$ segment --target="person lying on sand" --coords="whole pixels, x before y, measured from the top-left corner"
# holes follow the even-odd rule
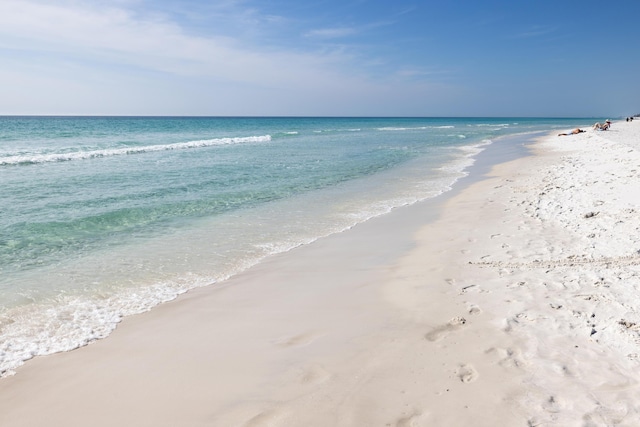
[[[576,134],[581,133],[586,131],[579,128],[577,128],[568,133],[561,133],[557,135],[559,136],[563,136]]]
[[[593,129],[596,130],[608,130],[611,125],[611,121],[607,120],[604,124],[596,123],[594,124]]]

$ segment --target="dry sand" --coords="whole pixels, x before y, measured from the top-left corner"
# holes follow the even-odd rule
[[[276,257],[228,281],[227,286],[198,289],[142,315],[125,320],[111,337],[76,351],[34,359],[0,382],[0,426],[543,426],[640,425],[640,121],[615,123],[610,131],[546,137],[535,144],[535,155],[498,165],[487,178],[472,184],[447,201],[436,219],[432,203],[399,210],[355,228]]]

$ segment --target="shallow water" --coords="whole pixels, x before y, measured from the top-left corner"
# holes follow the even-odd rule
[[[142,312],[189,289],[220,282],[267,257],[349,228],[398,207],[434,197],[449,190],[455,182],[466,175],[476,156],[497,137],[584,125],[580,119],[356,118],[184,118],[0,117],[0,348],[0,372],[7,372],[33,356],[72,349],[108,335],[123,316]]]

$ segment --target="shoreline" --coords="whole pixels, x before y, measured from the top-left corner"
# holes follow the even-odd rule
[[[389,192],[394,186],[385,187],[385,182],[398,180],[398,176],[384,172],[367,182],[355,182],[307,195],[303,194],[240,214],[241,228],[234,214],[204,220],[192,229],[130,245],[123,245],[121,249],[82,256],[77,262],[69,261],[55,265],[22,279],[28,290],[28,283],[46,283],[55,291],[69,278],[73,279],[68,292],[64,289],[58,297],[53,293],[47,298],[43,296],[29,304],[6,309],[0,321],[6,342],[0,342],[0,378],[12,375],[16,368],[33,357],[73,350],[107,337],[124,318],[147,311],[160,304],[174,299],[190,289],[206,285],[221,286],[230,277],[279,252],[285,252],[318,239],[347,230],[361,223],[400,207],[415,204],[413,200],[439,198],[437,194],[449,193],[449,188],[460,188],[455,184],[479,164],[474,158],[482,158],[488,144],[490,152],[518,151],[517,145],[513,150],[493,149],[503,137],[491,144],[486,140],[471,142],[461,147],[449,148],[457,154],[442,168],[446,178],[433,180],[440,168],[429,169],[428,164],[409,163],[403,173],[409,180],[413,177],[428,185],[429,191],[407,191],[413,185],[407,185],[398,192]],[[153,278],[131,263],[133,259],[147,273],[186,270],[186,274],[168,275],[158,274]],[[88,283],[97,283],[90,286],[91,292],[74,295],[73,288]],[[357,197],[357,193],[374,195],[354,199],[348,196],[350,192]],[[332,193],[343,200],[331,205]],[[119,282],[133,284],[116,290]],[[11,290],[11,275],[4,279]],[[327,207],[317,201],[324,199],[330,202]],[[372,203],[376,198],[384,202]]]
[[[563,137],[547,136],[536,142],[533,156],[525,156],[494,166],[488,175],[475,176],[444,200],[439,214],[422,205],[407,207],[271,259],[231,279],[225,287],[196,289],[147,313],[124,320],[110,337],[74,351],[34,359],[18,370],[18,375],[0,380],[0,422],[4,425],[194,425],[234,425],[257,426],[298,425],[475,425],[583,425],[579,422],[639,421],[633,397],[638,381],[637,360],[627,357],[634,345],[635,319],[628,314],[620,324],[620,307],[599,306],[595,296],[588,300],[579,295],[587,280],[611,300],[631,306],[632,299],[620,300],[618,275],[638,286],[637,264],[629,250],[635,234],[619,244],[614,213],[625,216],[633,231],[633,202],[619,185],[635,179],[632,160],[640,156],[635,146],[602,140],[625,126],[637,132],[640,124],[615,123],[611,131]],[[610,171],[597,162],[614,158],[625,175],[598,187]],[[594,188],[573,189],[576,179],[592,180]],[[608,245],[595,246],[590,234],[607,236]],[[603,200],[605,192],[616,195],[620,203]],[[592,217],[594,199],[604,202]],[[584,230],[610,218],[600,229]],[[616,341],[620,345],[610,355],[607,351]],[[617,258],[618,270],[607,268]]]

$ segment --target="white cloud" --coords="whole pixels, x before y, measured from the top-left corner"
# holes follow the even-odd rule
[[[211,36],[207,37],[189,35],[175,23],[158,16],[139,16],[124,8],[97,8],[85,5],[71,7],[31,1],[4,0],[0,5],[0,45],[6,49],[18,49],[31,52],[51,54],[85,60],[103,61],[113,64],[131,65],[158,71],[186,75],[205,75],[233,81],[262,82],[272,84],[278,81],[289,81],[300,73],[316,74],[326,67],[323,63],[335,61],[335,57],[304,54],[295,54],[279,51],[264,52],[241,46],[231,38]]]
[[[84,1],[1,0],[0,5],[0,60],[3,64],[0,74],[15,87],[0,86],[0,114],[250,114],[375,114],[375,105],[381,105],[395,93],[419,97],[418,93],[392,75],[377,81],[367,76],[363,64],[340,50],[308,52],[251,46],[228,36],[192,34],[167,15],[135,9],[140,3],[136,0],[100,3]],[[355,32],[350,27],[316,30],[315,37],[337,37]]]

